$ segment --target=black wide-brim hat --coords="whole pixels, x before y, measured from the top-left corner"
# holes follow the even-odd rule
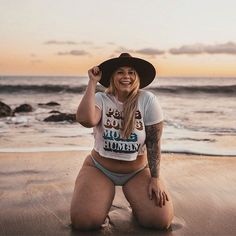
[[[105,87],[109,87],[111,77],[115,71],[116,70],[120,67],[127,66],[134,68],[137,72],[139,76],[140,80],[140,88],[143,88],[150,84],[154,79],[156,75],[156,71],[153,65],[147,61],[143,59],[134,57],[127,53],[122,53],[119,57],[110,59],[105,61],[98,66],[102,72],[102,76],[99,82],[99,83]]]

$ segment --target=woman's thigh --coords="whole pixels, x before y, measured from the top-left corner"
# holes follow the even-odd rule
[[[90,228],[95,228],[100,226],[104,221],[108,213],[114,198],[115,191],[115,187],[111,180],[106,177],[101,171],[96,168],[91,160],[90,156],[88,156],[85,161],[80,171],[75,183],[75,186],[71,204],[71,217],[72,223],[74,227],[83,229]]]
[[[165,205],[161,207],[157,206],[154,198],[150,201],[148,194],[148,187],[150,179],[150,172],[148,168],[146,168],[135,176],[124,185],[123,188],[124,193],[131,206],[134,215],[137,219],[140,224],[146,227],[150,227],[157,228],[161,229],[168,228],[173,218],[173,207],[171,198],[169,193],[165,187],[165,191],[168,195],[170,201],[166,201]]]

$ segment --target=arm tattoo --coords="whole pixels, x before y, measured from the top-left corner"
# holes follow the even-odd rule
[[[160,168],[161,150],[161,138],[163,127],[163,122],[161,122],[156,124],[148,126],[145,126],[146,132],[146,140],[147,154],[148,162],[152,178],[153,177],[159,177],[160,172]]]

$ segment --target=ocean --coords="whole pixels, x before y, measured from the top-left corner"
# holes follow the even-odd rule
[[[164,113],[165,121],[162,143],[162,152],[181,153],[189,153],[203,155],[222,156],[236,156],[236,78],[180,77],[161,77],[154,80],[152,84],[145,89],[153,92],[158,98],[160,102]],[[13,117],[8,117],[0,118],[0,152],[21,152],[73,150],[90,150],[93,146],[93,130],[89,128],[85,128],[78,123],[60,122],[44,122],[43,120],[50,115],[50,111],[55,110],[68,113],[76,113],[76,110],[85,90],[88,79],[87,77],[53,76],[0,76],[0,101],[6,103],[13,109],[21,104],[27,103],[33,106],[33,112],[27,113],[18,113]],[[61,104],[55,107],[43,106],[37,105],[40,103],[46,103],[52,101]],[[98,86],[99,91],[104,88]]]

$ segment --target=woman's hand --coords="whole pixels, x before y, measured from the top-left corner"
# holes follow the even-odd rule
[[[98,82],[101,78],[102,73],[99,68],[100,67],[96,66],[88,70],[89,79],[94,80],[92,81]]]
[[[149,186],[148,189],[148,194],[151,201],[154,198],[156,205],[162,207],[164,204],[165,206],[166,201],[169,201],[168,196],[164,190],[164,187],[159,178],[152,177],[150,180]]]

